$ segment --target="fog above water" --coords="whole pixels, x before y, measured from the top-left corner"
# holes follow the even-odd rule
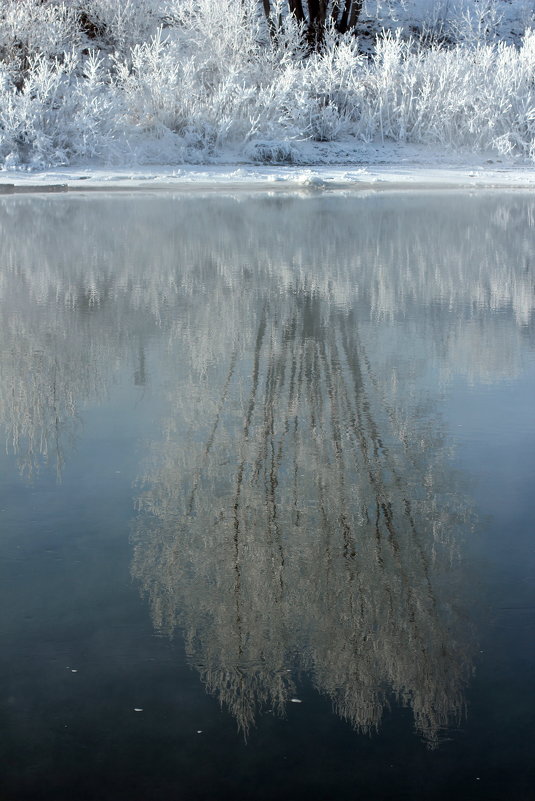
[[[42,455],[59,460],[85,403],[105,395],[120,362],[131,360],[139,382],[147,380],[144,351],[149,342],[181,343],[180,352],[196,376],[228,356],[236,348],[244,354],[251,345],[263,303],[270,303],[269,314],[282,319],[284,310],[305,296],[315,301],[320,329],[332,313],[358,317],[359,331],[375,329],[380,356],[414,371],[414,356],[398,336],[396,325],[413,332],[419,358],[430,358],[443,381],[458,373],[489,382],[517,373],[525,344],[533,341],[533,253],[535,201],[524,195],[445,195],[344,198],[190,198],[172,197],[8,198],[0,204],[0,321],[2,328],[0,420],[6,428],[8,443],[19,455],[22,468],[31,471]]]
[[[149,602],[155,630],[170,636],[182,631],[190,662],[246,734],[261,710],[282,713],[295,694],[295,670],[308,672],[316,688],[331,699],[336,712],[361,731],[376,730],[393,696],[411,710],[417,731],[433,746],[447,727],[462,717],[474,646],[468,615],[462,553],[476,522],[463,477],[452,466],[454,442],[441,416],[441,397],[455,377],[490,384],[515,377],[533,347],[535,199],[519,193],[224,198],[154,196],[7,198],[0,202],[0,422],[25,480],[48,463],[60,478],[83,427],[84,409],[107,398],[125,367],[134,386],[147,388],[149,409],[159,409],[159,435],[145,444],[135,494],[132,573]]]

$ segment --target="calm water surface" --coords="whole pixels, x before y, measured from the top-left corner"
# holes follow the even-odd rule
[[[0,198],[0,428],[5,445],[0,455],[0,797],[9,801],[167,801],[171,799],[304,799],[308,801],[477,799],[530,801],[533,791],[535,428],[535,198],[519,192],[249,197],[146,195],[15,197]]]

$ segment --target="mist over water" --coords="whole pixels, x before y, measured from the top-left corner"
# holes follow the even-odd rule
[[[0,423],[6,445],[0,501],[7,526],[0,566],[17,566],[18,588],[3,591],[2,632],[10,639],[9,660],[2,662],[7,730],[4,757],[13,748],[38,776],[57,758],[57,748],[42,732],[41,705],[55,702],[58,743],[67,727],[92,731],[89,764],[110,798],[167,798],[173,790],[192,798],[245,797],[251,759],[263,780],[259,798],[279,798],[276,754],[293,737],[305,754],[302,766],[283,770],[293,796],[351,798],[355,786],[369,798],[444,798],[470,777],[470,799],[512,783],[510,755],[495,743],[492,760],[504,784],[480,767],[485,728],[494,726],[510,739],[526,722],[521,710],[489,722],[493,705],[484,662],[490,584],[497,610],[511,601],[530,615],[527,554],[530,507],[520,488],[535,477],[532,453],[535,425],[525,401],[533,392],[535,200],[524,193],[394,194],[352,196],[133,196],[13,197],[0,200]],[[78,712],[63,723],[64,676],[76,647],[93,670],[90,714],[83,683],[67,703]],[[60,747],[65,762],[44,798],[66,798],[85,771],[73,756],[85,735],[78,733]],[[36,574],[40,600],[34,660],[28,660],[17,620],[26,621]],[[322,742],[333,765],[348,752],[366,754],[366,769],[357,777],[350,761],[334,776],[315,767],[315,749]],[[490,490],[502,473],[490,454],[517,454],[517,465],[499,511]],[[524,630],[513,617],[508,625],[519,634],[505,673],[509,685],[526,677]],[[132,782],[118,787],[100,753],[112,749],[132,773]],[[207,708],[214,745],[202,752],[191,741]],[[149,719],[139,694],[153,697],[151,729],[125,727],[124,716]],[[140,759],[137,748],[155,736],[163,742],[158,760]],[[516,741],[516,787],[527,787],[527,761]],[[31,799],[33,790],[8,769],[5,787]],[[393,765],[399,794],[386,796],[382,763]],[[110,706],[107,691],[121,681],[125,708]],[[19,741],[22,719],[35,723],[30,749]],[[506,648],[498,626],[491,663],[500,664]],[[72,612],[69,574],[83,564]],[[513,544],[499,578],[494,566],[508,541]],[[138,789],[157,763],[159,778]],[[235,764],[231,772],[215,769],[220,758]],[[123,733],[110,742],[101,734],[116,727]],[[416,764],[422,765],[421,788],[414,790]],[[178,748],[182,755],[179,772],[169,755]],[[98,619],[99,643],[86,635]],[[25,665],[15,689],[12,677],[18,663]],[[44,671],[49,678],[45,692],[35,676]],[[54,568],[47,556],[47,543],[55,549]],[[301,721],[315,714],[312,730]]]

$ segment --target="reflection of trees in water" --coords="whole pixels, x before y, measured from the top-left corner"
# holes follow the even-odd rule
[[[235,331],[243,291],[259,278],[286,292],[298,278],[313,291],[342,305],[359,305],[363,321],[417,319],[418,336],[428,341],[428,358],[438,359],[446,381],[457,370],[477,380],[518,373],[525,334],[531,335],[534,306],[532,236],[535,217],[535,200],[521,195],[506,198],[481,194],[476,197],[461,196],[449,205],[443,196],[413,197],[246,198],[155,197],[13,197],[0,199],[0,420],[26,471],[48,456],[60,467],[65,449],[76,434],[80,410],[87,401],[102,396],[121,362],[132,360],[134,382],[142,386],[150,373],[145,346],[148,339],[166,337],[172,346],[186,337],[199,371],[224,358]],[[213,337],[213,312],[215,302],[226,311]]]
[[[80,288],[95,301],[127,295],[131,309],[146,309],[165,323],[177,295],[194,296],[199,272],[211,267],[230,289],[240,289],[243,266],[271,275],[278,285],[291,285],[297,273],[312,280],[322,292],[327,290],[340,301],[357,289],[364,294],[375,317],[401,317],[412,307],[455,308],[512,311],[517,323],[528,324],[535,308],[532,277],[535,200],[525,195],[479,194],[407,194],[394,196],[324,197],[185,197],[176,196],[98,197],[0,198],[1,270],[14,267],[25,276],[34,299],[53,292],[60,302],[76,303]]]
[[[142,380],[144,373],[143,355],[128,326],[124,324],[122,304],[110,301],[105,281],[100,285],[98,299],[82,287],[70,287],[70,300],[59,299],[50,286],[37,297],[32,299],[32,275],[5,270],[0,307],[1,352],[0,357],[0,422],[3,426],[8,450],[15,453],[22,473],[28,477],[44,463],[53,467],[60,477],[66,452],[71,449],[80,432],[82,411],[85,404],[104,398],[120,363],[130,359],[136,366],[136,380]],[[134,331],[139,322],[133,313],[129,320]]]
[[[220,397],[212,397],[206,384],[204,406],[194,382],[178,389],[177,417],[188,415],[197,404],[187,440],[169,424],[165,441],[156,452],[141,494],[133,572],[149,597],[155,626],[170,636],[178,625],[184,630],[188,653],[208,688],[227,706],[245,732],[263,707],[282,711],[294,690],[289,667],[310,670],[317,688],[331,698],[338,713],[363,732],[377,728],[391,693],[412,709],[417,729],[432,744],[442,728],[461,713],[470,664],[455,608],[453,582],[443,588],[455,560],[456,533],[470,518],[447,465],[445,444],[415,400],[405,395],[399,403],[399,374],[375,362],[374,350],[359,338],[356,313],[345,310],[301,284],[291,293],[262,301],[259,313],[241,317],[246,338],[247,320],[254,320],[250,353],[237,343],[229,351],[227,372],[216,369]]]
[[[533,343],[533,233],[535,201],[524,196],[429,197],[229,198],[4,198],[0,203],[0,420],[27,471],[48,453],[60,468],[64,444],[76,434],[80,409],[87,400],[102,397],[121,363],[132,361],[132,383],[145,386],[152,376],[147,343],[158,339],[162,374],[176,376],[176,408],[165,423],[165,439],[155,451],[143,492],[134,571],[149,594],[157,628],[170,634],[178,624],[186,631],[189,652],[208,687],[229,707],[246,730],[262,706],[282,710],[293,689],[290,667],[310,669],[318,688],[330,696],[338,712],[362,730],[376,727],[391,691],[412,708],[418,728],[430,742],[462,706],[462,690],[469,670],[450,587],[457,529],[465,525],[466,512],[448,465],[447,447],[433,421],[417,371],[429,364],[448,380],[452,372],[490,380],[517,371],[529,337]]]
[[[52,314],[46,305],[34,308],[31,314],[21,313],[22,306],[14,303],[12,295],[0,310],[3,349],[0,367],[0,421],[4,423],[7,445],[17,456],[21,472],[29,477],[42,461],[52,465],[60,476],[65,452],[72,444],[80,425],[79,402],[103,393],[103,376],[107,354],[94,352],[93,343],[81,336],[69,311],[64,309]]]

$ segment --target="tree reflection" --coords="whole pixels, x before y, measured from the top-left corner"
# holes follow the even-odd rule
[[[226,370],[214,366],[213,375],[177,389],[177,418],[190,416],[188,439],[170,419],[165,441],[156,449],[140,494],[133,572],[149,598],[155,627],[169,636],[179,627],[184,631],[188,654],[208,689],[232,712],[245,734],[262,708],[282,712],[294,692],[292,668],[310,671],[317,689],[331,698],[336,712],[361,731],[376,730],[392,695],[411,708],[417,729],[430,745],[437,744],[441,731],[463,712],[463,691],[471,670],[468,642],[455,607],[456,544],[460,530],[470,525],[470,513],[448,465],[447,445],[429,411],[420,404],[413,385],[400,397],[400,376],[395,364],[380,364],[376,351],[359,336],[358,315],[298,280],[287,294],[260,297],[258,307],[241,318],[243,330],[230,349]],[[218,376],[219,397],[212,396],[208,387]]]
[[[360,331],[375,325],[378,333],[399,321],[415,331],[423,356],[438,363],[444,383],[460,372],[473,381],[491,381],[519,374],[527,336],[533,341],[533,234],[535,202],[530,196],[482,195],[460,195],[449,204],[442,196],[357,196],[261,197],[181,196],[51,196],[39,199],[24,195],[0,198],[0,421],[9,449],[16,452],[22,472],[30,475],[44,460],[52,464],[60,475],[65,455],[79,434],[81,414],[86,404],[103,397],[123,364],[129,362],[134,385],[143,388],[152,383],[147,344],[151,341],[187,347],[198,375],[228,357],[244,310],[242,294],[259,277],[277,292],[290,292],[297,278],[313,306],[317,297],[359,310]],[[217,294],[218,332],[213,334],[214,303],[207,303],[207,292]]]
[[[129,381],[148,399],[168,393],[171,408],[147,466],[140,497],[133,570],[149,597],[156,627],[167,635],[183,628],[190,657],[207,685],[247,731],[262,708],[282,712],[293,691],[294,668],[307,670],[338,712],[360,730],[376,729],[393,695],[412,709],[417,728],[431,745],[460,712],[471,659],[457,598],[457,544],[470,523],[470,512],[458,486],[436,407],[437,388],[459,373],[478,383],[517,375],[533,341],[533,198],[478,195],[445,200],[444,196],[270,197],[106,197],[11,198],[0,201],[0,379],[0,423],[26,474],[47,457],[60,473],[65,451],[77,435],[83,406],[104,396],[126,363]]]
[[[417,729],[431,745],[461,710],[471,659],[457,600],[457,543],[471,516],[457,483],[434,404],[437,379],[445,383],[460,373],[480,382],[517,374],[527,349],[521,344],[533,335],[533,278],[532,239],[535,203],[531,198],[463,197],[446,206],[443,197],[259,198],[253,202],[244,195],[237,198],[55,198],[41,204],[24,197],[0,203],[1,290],[0,420],[26,474],[50,455],[59,474],[66,445],[74,441],[83,404],[104,396],[121,366],[128,362],[133,385],[147,388],[158,374],[171,389],[171,412],[163,423],[164,439],[154,447],[141,490],[133,572],[149,597],[156,627],[167,635],[183,628],[190,657],[208,687],[232,712],[245,733],[263,708],[282,712],[293,691],[294,668],[306,670],[340,715],[363,732],[376,728],[392,696],[411,708]]]
[[[106,299],[104,287],[99,287],[100,298],[93,297],[80,285],[68,303],[60,301],[53,287],[48,286],[37,297],[33,297],[32,275],[28,276],[16,271],[9,273],[6,269],[0,313],[2,347],[0,358],[0,423],[4,428],[8,449],[15,454],[21,473],[29,479],[44,464],[49,465],[60,479],[66,452],[72,449],[82,427],[81,412],[86,403],[104,398],[113,377],[114,367],[120,357],[125,357],[124,334],[110,336],[110,321],[116,317],[117,309]]]

